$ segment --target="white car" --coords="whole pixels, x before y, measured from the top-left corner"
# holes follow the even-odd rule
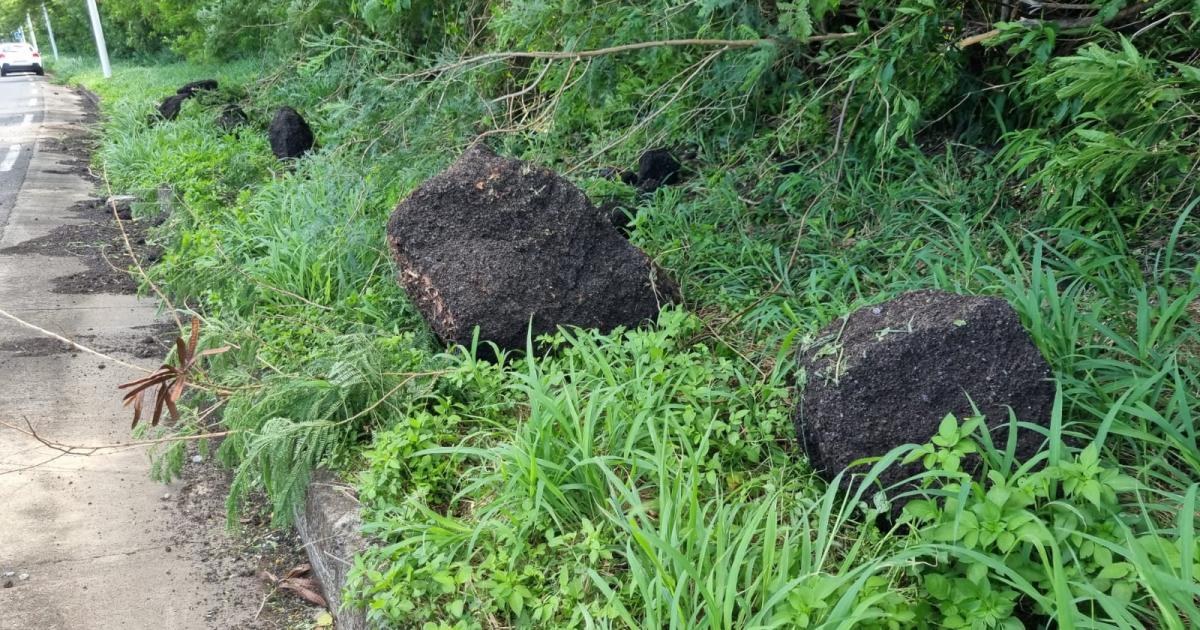
[[[0,47],[0,76],[6,76],[13,72],[32,72],[38,75],[45,75],[40,54],[31,45],[24,43],[2,43]]]

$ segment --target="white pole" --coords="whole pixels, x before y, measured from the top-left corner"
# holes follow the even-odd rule
[[[87,0],[88,7],[97,48],[102,68],[103,76],[108,79],[112,76],[111,67],[109,62],[108,55],[96,2],[96,0]]]
[[[51,23],[45,3],[41,3],[41,7],[53,53],[56,61],[59,61],[59,55],[54,34],[52,28]]]
[[[31,39],[31,43],[34,49],[38,51],[38,48],[35,29],[34,29],[31,17],[29,12],[27,10],[27,24],[29,31]]]

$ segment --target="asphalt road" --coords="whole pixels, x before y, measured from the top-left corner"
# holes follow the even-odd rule
[[[0,234],[7,221],[27,172],[36,127],[44,120],[44,100],[41,94],[45,79],[34,75],[0,76]]]

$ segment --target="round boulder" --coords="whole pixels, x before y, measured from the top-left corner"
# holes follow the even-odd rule
[[[531,324],[534,336],[555,332],[560,325],[610,330],[619,326],[632,327],[656,318],[661,305],[679,298],[677,286],[641,251],[627,241],[572,183],[547,169],[517,160],[498,157],[483,144],[475,144],[448,169],[420,186],[394,210],[386,230],[404,287],[434,331],[443,341],[470,346],[476,326],[482,341],[490,341],[503,349],[524,349]]]
[[[269,126],[268,133],[270,143],[273,153],[281,160],[298,158],[313,148],[315,144],[315,140],[312,130],[303,118],[293,108],[285,106],[278,110]]]
[[[1002,449],[1007,445],[1010,407],[1019,421],[1048,425],[1055,393],[1051,370],[1010,305],[1001,298],[961,295],[933,290],[910,292],[893,300],[858,310],[824,328],[802,354],[800,361],[806,376],[806,385],[795,418],[798,437],[814,469],[830,479],[859,459],[883,455],[899,445],[928,443],[947,413],[962,418],[973,414],[972,402],[985,417],[995,445]],[[1029,459],[1040,447],[1044,438],[1033,430],[1020,429],[1015,450],[1020,459]],[[923,470],[918,464],[890,467],[880,479],[887,486]]]

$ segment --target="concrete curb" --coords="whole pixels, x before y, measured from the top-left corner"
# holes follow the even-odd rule
[[[362,523],[357,499],[351,487],[338,481],[327,473],[318,473],[309,485],[304,509],[296,509],[295,526],[304,546],[314,573],[320,581],[339,630],[363,630],[367,628],[364,610],[343,605],[342,593],[355,555],[367,546],[360,532]]]

